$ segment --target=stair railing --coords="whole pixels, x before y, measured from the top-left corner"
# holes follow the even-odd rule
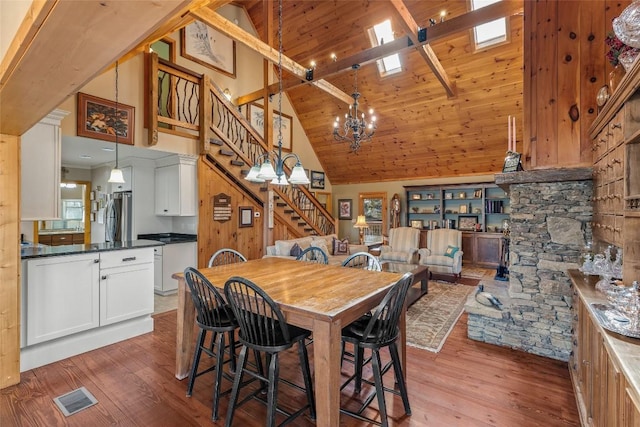
[[[157,54],[151,53],[149,63],[150,75],[149,80],[150,90],[149,111],[148,115],[149,145],[156,145],[159,132],[168,133],[200,140],[199,147],[200,154],[208,153],[215,156],[211,149],[211,140],[218,139],[235,153],[236,159],[251,167],[268,149],[262,138],[231,102],[224,95],[223,91],[206,75],[200,75],[176,64],[158,58]],[[297,185],[281,186],[273,185],[272,189],[312,228],[312,233],[325,235],[335,233],[337,229],[335,220],[306,187]],[[285,170],[289,174],[291,169],[285,165]]]

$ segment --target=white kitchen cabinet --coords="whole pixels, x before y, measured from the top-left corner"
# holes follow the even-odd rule
[[[22,221],[31,220],[51,220],[60,218],[60,192],[61,170],[61,134],[60,130],[61,120],[69,113],[61,110],[55,110],[21,136],[21,217]]]
[[[152,248],[136,249],[105,252],[101,253],[100,264],[100,326],[103,326],[152,313],[154,308],[153,290],[154,284],[154,253]]]
[[[45,258],[30,259],[26,263],[26,275],[23,279],[24,289],[24,297],[26,301],[26,341],[25,345],[31,345],[94,328],[99,327],[99,261],[100,257],[98,253],[85,254]]]
[[[161,269],[161,273],[157,279],[155,287],[155,293],[162,295],[166,295],[176,293],[178,285],[176,280],[171,277],[175,272],[183,272],[186,267],[197,267],[197,242],[187,242],[183,243],[177,243],[169,244],[158,248],[160,256],[156,251],[156,262],[160,261]]]
[[[156,215],[167,216],[195,216],[197,211],[197,188],[196,184],[197,176],[197,172],[196,159],[192,157],[179,155],[177,156],[171,156],[156,161],[157,165],[155,172],[155,211]]]
[[[157,293],[162,294],[163,290],[163,277],[162,273],[163,261],[163,246],[159,246],[154,248],[154,292]]]

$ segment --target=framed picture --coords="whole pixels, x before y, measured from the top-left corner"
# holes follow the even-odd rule
[[[505,159],[502,172],[509,172],[522,171],[523,169],[521,163],[521,153],[513,152],[509,151]]]
[[[460,205],[459,209],[459,213],[461,214],[465,214],[468,213],[468,209],[467,205]]]
[[[458,228],[459,230],[468,231],[473,231],[476,229],[476,225],[478,221],[478,216],[476,215],[460,215],[458,220],[459,224]]]
[[[445,199],[452,199],[453,197],[453,193],[445,193]]]
[[[352,199],[339,199],[338,202],[339,212],[338,219],[343,220],[351,220],[352,218]]]
[[[482,198],[482,189],[477,189],[475,190],[474,191],[474,198]]]
[[[118,111],[115,110],[115,102],[105,99],[82,93],[78,93],[77,102],[77,135],[81,136],[113,142],[115,141],[116,132],[118,136],[118,143],[134,145],[134,140],[135,108],[118,102]]]
[[[410,226],[414,228],[421,229],[423,228],[423,220],[411,220],[410,222]]]
[[[251,207],[239,207],[239,227],[252,227],[253,225],[253,208]]]
[[[278,132],[281,120],[282,122],[282,150],[288,152],[292,151],[293,132],[292,121],[292,117],[274,110],[273,113],[273,137],[272,139],[274,147],[277,147],[278,141]],[[247,117],[252,127],[264,138],[264,110],[262,106],[258,104],[252,103],[248,105],[247,113]]]
[[[325,176],[324,172],[316,171],[311,171],[310,179],[311,183],[310,184],[311,188],[316,189],[324,189],[325,185],[324,180],[325,180]]]
[[[202,22],[197,20],[181,29],[181,55],[185,58],[235,78],[236,74],[235,41]]]

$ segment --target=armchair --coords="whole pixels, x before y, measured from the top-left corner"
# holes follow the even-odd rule
[[[379,258],[381,262],[394,262],[411,263],[416,264],[418,261],[417,256],[419,244],[420,230],[416,228],[408,227],[398,227],[390,229],[389,234],[388,245],[382,245],[380,251],[380,256]]]
[[[462,232],[458,230],[448,229],[437,229],[428,231],[427,238],[427,248],[422,248],[418,250],[420,255],[419,264],[425,265],[429,268],[429,272],[446,273],[450,273],[459,277],[462,269],[462,259],[463,255],[462,246]]]

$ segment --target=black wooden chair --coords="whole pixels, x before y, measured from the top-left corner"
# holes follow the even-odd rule
[[[285,424],[300,415],[308,408],[312,419],[315,419],[315,404],[307,350],[304,342],[310,335],[309,331],[286,323],[283,314],[277,304],[258,286],[249,280],[241,277],[232,277],[225,283],[225,296],[235,315],[239,325],[239,340],[242,345],[232,391],[225,426],[231,426],[235,409],[253,397],[267,405],[267,426],[275,426],[276,411],[286,416]],[[304,384],[305,388],[279,377],[279,353],[290,348],[297,343]],[[279,381],[306,392],[308,403],[293,413],[288,412],[277,406],[277,393]],[[252,381],[260,380],[261,386],[238,402],[240,389],[245,383],[241,383],[243,374],[247,374],[252,377]],[[256,357],[256,370],[249,369],[246,362],[248,349],[265,354],[269,373],[265,376],[260,357]],[[266,385],[267,402],[259,396],[264,391]]]
[[[208,268],[216,266],[241,262],[246,262],[247,260],[241,253],[235,250],[228,248],[224,248],[215,252],[211,257],[208,262]]]
[[[303,251],[302,252],[296,259],[296,260],[321,264],[328,264],[328,257],[326,253],[320,248],[315,246],[311,246]]]
[[[233,372],[236,364],[235,355],[235,343],[234,332],[238,325],[232,310],[226,303],[222,296],[210,282],[195,268],[187,267],[184,272],[186,282],[191,292],[191,296],[195,306],[197,315],[196,322],[200,329],[196,346],[187,389],[187,396],[191,397],[196,377],[214,370],[216,371],[213,390],[212,419],[217,421],[220,396],[229,393],[231,389],[221,393],[220,389],[223,376],[229,380],[233,380],[232,376],[223,372],[224,365],[229,362]],[[198,373],[198,366],[203,352],[216,359],[214,365]],[[210,346],[205,345],[207,332],[213,332]],[[229,338],[227,343],[225,339],[225,334]],[[225,361],[225,353],[228,357]]]
[[[411,415],[407,389],[403,374],[396,343],[399,333],[399,322],[408,290],[412,284],[413,278],[412,273],[406,273],[389,291],[373,312],[367,323],[363,323],[360,319],[342,329],[342,341],[351,343],[355,348],[355,373],[346,380],[341,389],[355,379],[354,387],[356,392],[360,392],[362,381],[375,386],[375,391],[365,399],[360,409],[355,412],[341,408],[341,412],[361,420],[388,427],[388,422],[384,392],[386,391],[401,396],[406,414]],[[367,418],[361,414],[376,396],[378,402],[381,422]],[[392,366],[399,389],[400,390],[384,387],[383,376]],[[362,368],[368,362],[372,363],[374,382],[362,379]],[[382,367],[379,350],[387,346],[392,360]],[[364,349],[370,349],[372,354],[366,361],[363,357]]]
[[[358,252],[351,255],[343,261],[342,266],[347,267],[353,268],[357,268],[374,271],[381,271],[381,265],[376,257],[366,252]]]

